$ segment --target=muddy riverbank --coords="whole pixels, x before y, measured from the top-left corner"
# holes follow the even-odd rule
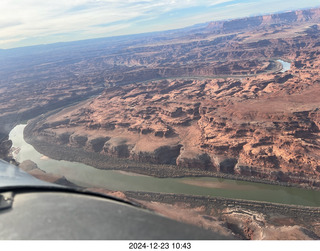
[[[199,207],[205,205],[205,207],[222,209],[227,208],[240,208],[248,210],[252,210],[266,214],[282,214],[291,217],[300,218],[304,221],[311,221],[320,219],[320,207],[312,207],[292,205],[285,205],[276,203],[272,203],[234,199],[214,197],[203,196],[199,196],[172,194],[166,194],[156,193],[142,192],[128,191],[123,193],[128,197],[133,199],[149,201],[154,201],[171,204],[176,203],[187,203],[194,207]]]
[[[320,209],[313,207],[305,207],[253,201],[202,196],[190,196],[175,194],[165,194],[128,191],[124,193],[127,198],[147,208],[173,219],[198,226],[228,236],[233,236],[237,239],[262,240],[320,240]]]

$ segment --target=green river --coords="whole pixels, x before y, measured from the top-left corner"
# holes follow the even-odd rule
[[[25,160],[31,160],[37,164],[39,168],[49,173],[57,174],[65,176],[68,180],[78,185],[88,187],[100,187],[112,190],[127,191],[138,191],[197,195],[211,196],[250,200],[278,203],[311,206],[320,206],[320,191],[316,191],[301,189],[293,187],[287,187],[250,182],[230,180],[226,179],[209,177],[183,178],[158,178],[119,171],[105,170],[100,170],[90,166],[80,163],[50,159],[35,150],[32,145],[25,142],[23,138],[23,131],[26,125],[17,125],[10,133],[9,137],[13,142],[14,152],[14,156],[19,163]]]

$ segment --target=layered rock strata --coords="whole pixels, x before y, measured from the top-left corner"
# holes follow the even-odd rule
[[[74,107],[63,110],[39,122],[33,129],[33,137],[56,144],[60,144],[118,158],[125,158],[146,163],[175,165],[179,168],[203,170],[245,176],[251,176],[262,179],[295,183],[318,187],[320,174],[319,165],[319,103],[317,98],[320,93],[318,82],[314,80],[301,85],[302,81],[298,74],[288,78],[284,83],[278,84],[279,78],[285,78],[291,73],[279,73],[239,80],[231,79],[187,80],[166,80],[108,88],[97,98]]]
[[[38,119],[33,128],[29,128],[29,136],[35,140],[98,154],[99,158],[107,156],[120,160],[127,160],[148,164],[169,165],[181,170],[201,170],[212,173],[227,174],[264,180],[286,182],[311,187],[320,187],[319,130],[319,89],[320,52],[319,9],[297,12],[213,24],[201,28],[177,31],[159,40],[153,35],[144,41],[134,38],[109,47],[95,51],[86,60],[70,52],[74,60],[64,62],[64,69],[57,62],[52,69],[64,73],[46,80],[47,65],[31,64],[41,69],[41,81],[45,82],[29,89],[31,81],[23,71],[16,73],[15,77],[8,76],[7,83],[14,83],[14,87],[21,86],[28,98],[27,109],[36,109],[33,102],[38,99],[41,105],[63,102],[74,97],[104,88],[98,97],[60,111],[55,114]],[[14,104],[0,98],[4,115],[12,114]],[[291,70],[283,72],[278,58],[291,62]],[[12,91],[11,87],[0,82],[1,91]],[[12,94],[18,100],[19,94]]]

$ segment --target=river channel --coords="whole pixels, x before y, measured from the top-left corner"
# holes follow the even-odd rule
[[[99,187],[112,190],[127,191],[138,191],[198,195],[213,196],[240,199],[271,202],[287,204],[311,206],[320,206],[320,192],[290,187],[285,187],[265,184],[208,177],[186,178],[158,178],[119,171],[106,170],[102,170],[80,163],[55,160],[43,155],[35,150],[32,145],[25,142],[23,138],[23,131],[26,125],[18,125],[10,132],[9,136],[13,143],[14,155],[15,159],[20,163],[26,160],[31,160],[37,164],[39,168],[48,173],[63,175],[72,182],[78,185],[88,187]]]
[[[281,72],[285,72],[289,70],[290,70],[291,66],[291,63],[289,62],[284,61],[280,59],[276,60],[282,64],[282,68]]]

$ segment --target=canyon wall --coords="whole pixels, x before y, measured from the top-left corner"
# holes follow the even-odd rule
[[[200,170],[208,172],[255,178],[261,180],[285,182],[311,187],[320,187],[319,99],[320,39],[319,22],[320,18],[319,9],[314,9],[238,20],[212,23],[203,26],[164,33],[101,40],[97,40],[90,46],[88,41],[77,44],[70,44],[62,49],[43,51],[26,64],[30,55],[14,64],[14,57],[8,60],[7,65],[1,64],[0,73],[5,75],[0,81],[0,91],[9,94],[0,96],[0,121],[20,121],[43,112],[68,105],[77,101],[77,104],[38,119],[33,128],[29,128],[29,137],[51,144],[64,146],[121,160],[125,159],[139,163],[170,165],[180,170]],[[278,58],[291,62],[291,69],[284,72]],[[98,95],[85,102],[78,102],[91,95]],[[63,55],[69,47],[68,57]]]

